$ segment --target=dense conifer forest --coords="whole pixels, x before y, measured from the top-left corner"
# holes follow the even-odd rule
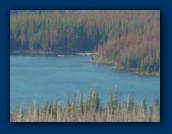
[[[160,11],[156,10],[91,10],[87,11],[71,10],[10,10],[10,52],[40,52],[49,53],[53,52],[57,53],[72,54],[80,52],[94,52],[96,58],[92,58],[92,62],[110,63],[115,65],[116,69],[133,70],[136,72],[148,74],[152,73],[153,74],[160,75]]]
[[[28,108],[21,107],[17,108],[17,106],[14,111],[10,116],[10,121],[13,122],[160,122],[160,106],[159,101],[156,97],[155,99],[154,106],[147,106],[146,102],[146,98],[144,99],[143,100],[141,104],[138,104],[134,102],[134,98],[133,96],[129,96],[128,100],[125,102],[121,102],[120,95],[116,89],[115,92],[111,92],[109,97],[109,101],[107,105],[103,105],[100,100],[98,92],[97,93],[96,89],[94,85],[90,91],[88,98],[84,98],[83,94],[80,95],[76,93],[74,94],[74,98],[71,102],[70,97],[69,93],[65,105],[61,105],[60,101],[56,101],[56,103],[43,103],[42,107],[37,107],[35,102]]]

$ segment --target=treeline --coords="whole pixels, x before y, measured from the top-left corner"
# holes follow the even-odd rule
[[[131,95],[127,102],[121,103],[120,96],[120,95],[117,90],[113,93],[111,91],[108,104],[104,107],[100,100],[98,93],[95,88],[94,86],[91,90],[87,99],[84,99],[84,98],[83,94],[79,95],[75,92],[74,98],[72,102],[70,100],[70,95],[68,95],[68,98],[65,106],[60,104],[60,101],[56,101],[58,102],[54,103],[47,104],[49,103],[45,103],[39,108],[37,107],[35,102],[27,109],[22,107],[18,108],[15,108],[14,112],[10,114],[10,121],[13,122],[160,122],[160,106],[159,101],[160,100],[156,99],[155,100],[154,106],[150,106],[148,107],[146,103],[146,99],[143,100],[141,105],[134,103],[134,99]]]
[[[93,11],[85,12],[74,10],[69,10],[43,11],[40,10],[36,11],[13,11],[13,9],[10,13],[10,50],[13,51],[17,50],[22,51],[30,50],[31,51],[41,51],[39,50],[45,51],[68,52],[79,52],[92,51],[95,45],[103,42],[103,39],[106,34],[104,26],[105,20],[103,25],[100,19],[106,19],[102,17],[105,17],[106,13],[100,14],[100,11]]]
[[[160,72],[160,11],[156,10],[91,10],[87,11],[71,10],[10,10],[10,51],[31,51],[58,52],[71,53],[93,51],[98,53],[98,58],[92,61],[105,62],[110,62],[114,64],[117,68],[122,69],[129,69],[127,68],[135,69],[139,72]]]

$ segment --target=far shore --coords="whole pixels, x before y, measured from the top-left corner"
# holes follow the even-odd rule
[[[10,51],[10,55],[73,55],[76,53],[66,52],[61,52],[47,51]]]
[[[92,54],[93,53],[87,52],[82,53],[72,52],[63,52],[49,51],[31,51],[27,50],[29,51],[10,51],[10,55],[45,55],[49,56],[47,55],[57,56],[72,55],[73,55],[88,56]]]
[[[46,51],[31,51],[27,50],[29,51],[10,51],[10,55],[39,55],[54,56],[58,56],[73,55],[85,56],[89,56],[93,54],[89,52],[82,53],[72,52],[62,52]],[[160,77],[160,72],[139,72],[136,70],[132,68],[118,68],[112,67],[114,68],[109,68],[109,70],[127,71],[130,74],[145,76],[155,76]],[[115,64],[111,61],[95,61],[91,60],[88,62],[102,64],[114,65]]]
[[[119,68],[111,67],[113,68],[109,68],[109,70],[113,70],[124,71],[128,72],[128,74],[131,74],[143,76],[155,76],[160,77],[160,72],[149,72],[151,73],[147,72],[138,72],[136,69],[132,68]],[[114,66],[114,63],[110,61],[96,61],[90,60],[91,63],[103,64],[112,65]]]

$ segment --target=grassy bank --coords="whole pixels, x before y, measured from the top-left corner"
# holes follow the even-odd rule
[[[84,98],[83,94],[79,95],[76,93],[74,94],[74,98],[72,102],[70,100],[70,96],[68,93],[68,98],[66,102],[65,106],[60,104],[60,101],[56,101],[55,103],[45,103],[39,108],[37,107],[35,102],[28,108],[27,109],[22,107],[18,108],[15,108],[14,112],[10,114],[10,121],[13,122],[160,122],[160,106],[159,101],[160,100],[156,99],[155,100],[154,106],[150,106],[148,107],[146,103],[146,99],[143,99],[142,104],[138,104],[134,102],[134,98],[131,96],[126,100],[128,101],[122,103],[120,99],[120,95],[117,91],[113,92],[110,93],[109,100],[108,104],[105,107],[101,102],[98,93],[95,88],[96,87],[93,87],[90,92],[88,98]]]

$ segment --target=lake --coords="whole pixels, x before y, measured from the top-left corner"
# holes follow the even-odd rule
[[[72,102],[73,95],[76,91],[79,94],[83,93],[86,98],[92,86],[92,85],[96,84],[99,95],[102,103],[106,105],[109,99],[110,90],[114,91],[117,86],[119,94],[120,93],[122,101],[126,101],[129,95],[134,95],[134,101],[141,104],[142,100],[146,97],[146,101],[148,105],[153,105],[155,97],[158,97],[160,100],[160,77],[146,76],[142,76],[132,75],[127,72],[112,70],[108,69],[113,66],[93,63],[89,63],[90,57],[88,56],[10,56],[10,111],[14,110],[14,106],[21,106],[28,107],[35,100],[39,107],[43,102],[54,102],[57,100],[61,101],[61,104],[65,104],[67,97],[69,91],[71,98]]]

